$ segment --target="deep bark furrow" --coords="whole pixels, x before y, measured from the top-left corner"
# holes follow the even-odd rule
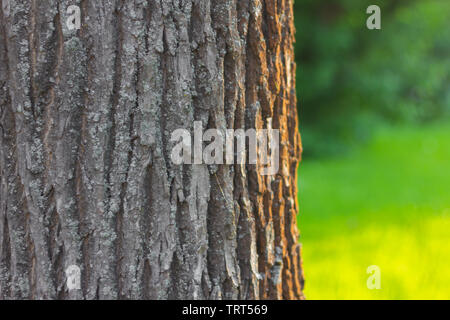
[[[87,253],[89,257],[89,270],[86,274],[87,280],[86,297],[91,298],[117,298],[117,279],[114,266],[116,262],[114,243],[117,237],[115,230],[114,218],[111,213],[107,211],[108,201],[108,186],[106,182],[107,172],[107,155],[109,151],[108,138],[110,126],[110,116],[114,77],[114,63],[116,51],[115,26],[116,21],[114,11],[116,7],[116,1],[93,2],[88,1],[85,7],[85,19],[89,18],[84,25],[83,41],[90,55],[87,59],[87,87],[85,107],[86,111],[86,140],[81,144],[85,151],[81,169],[83,173],[83,183],[86,187],[86,214],[90,237]]]

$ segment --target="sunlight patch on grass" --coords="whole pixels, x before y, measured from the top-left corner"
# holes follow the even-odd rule
[[[306,282],[305,292],[309,299],[450,299],[450,274],[447,269],[450,264],[450,125],[440,125],[420,128],[388,128],[381,130],[372,143],[344,158],[320,160],[305,160],[300,169],[300,205],[299,224],[302,236]],[[366,285],[367,276],[366,269],[369,265],[378,265],[381,270],[381,290],[369,290]]]

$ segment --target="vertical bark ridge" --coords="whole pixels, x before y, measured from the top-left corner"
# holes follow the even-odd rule
[[[261,108],[264,101],[260,99],[261,89],[265,89],[264,80],[267,73],[265,69],[266,45],[262,28],[262,1],[256,0],[250,3],[248,9],[249,15],[247,39],[246,72],[246,101],[245,116],[246,128],[253,128],[262,129],[263,125],[262,112]],[[268,270],[268,266],[271,262],[271,257],[273,248],[270,243],[272,230],[269,223],[265,219],[263,196],[264,187],[263,184],[263,178],[257,172],[258,168],[252,167],[247,167],[249,197],[252,204],[252,215],[255,221],[256,227],[256,245],[258,260],[258,269],[259,289],[258,296],[262,298],[268,296],[268,279],[270,275]],[[269,91],[263,90],[262,94],[264,98]]]
[[[109,147],[105,156],[107,171],[106,175],[107,193],[106,211],[114,219],[115,229],[117,236],[115,243],[114,253],[116,258],[116,265],[113,265],[114,271],[111,271],[117,276],[117,287],[113,288],[114,294],[118,297],[124,296],[121,292],[123,284],[121,275],[123,271],[122,266],[123,239],[122,235],[123,215],[123,202],[120,200],[123,195],[130,161],[131,143],[131,117],[132,111],[129,107],[130,104],[134,104],[136,91],[135,87],[136,63],[136,50],[130,30],[128,17],[122,12],[130,12],[124,7],[128,4],[123,1],[118,1],[114,12],[116,20],[115,33],[115,38],[116,54],[114,64],[112,107],[110,114],[110,124],[108,142]],[[131,65],[128,67],[123,67],[127,61]]]
[[[238,219],[238,235],[239,233],[237,253],[239,260],[239,265],[241,272],[241,278],[240,299],[254,299],[259,298],[259,283],[260,277],[258,267],[258,257],[256,239],[256,230],[255,219],[253,213],[253,204],[250,200],[250,196],[248,188],[248,171],[245,165],[238,164],[234,166],[235,170],[235,180],[234,178],[235,189],[234,196]],[[234,120],[234,128],[239,129],[247,129],[246,120],[246,89],[247,75],[246,71],[248,30],[250,14],[249,10],[250,2],[237,1],[235,5],[237,12],[237,18],[236,25],[239,36],[240,46],[235,45],[234,52],[231,56],[239,65],[236,71],[236,79],[231,80],[237,82],[236,95],[236,108]]]
[[[116,259],[114,246],[117,236],[115,229],[115,218],[108,210],[108,184],[106,184],[108,156],[111,147],[108,143],[111,125],[110,117],[114,78],[114,66],[116,51],[117,35],[116,24],[117,20],[114,12],[118,1],[90,2],[85,2],[84,23],[85,28],[83,36],[84,42],[90,55],[87,59],[87,88],[85,104],[86,112],[86,139],[82,145],[85,150],[85,155],[81,167],[84,177],[83,183],[86,187],[86,214],[88,226],[90,233],[90,242],[88,251],[89,259],[89,268],[86,294],[87,298],[104,298],[109,299],[117,297],[117,278],[115,274],[115,267]]]
[[[3,235],[0,239],[0,299],[4,299],[11,294],[11,240],[9,234],[9,229],[7,217],[7,205],[6,200],[8,193],[8,187],[6,177],[7,151],[2,148],[0,151],[0,235]],[[7,144],[5,140],[8,138],[8,133],[3,124],[7,116],[6,108],[10,103],[8,82],[8,69],[5,32],[4,24],[7,18],[2,6],[0,9],[0,142],[2,146]]]
[[[0,156],[0,225],[1,253],[0,266],[1,270],[0,281],[0,295],[1,299],[12,298],[25,299],[30,297],[30,271],[29,265],[30,259],[27,248],[25,230],[25,214],[20,210],[23,206],[23,191],[21,187],[17,164],[16,139],[16,127],[14,113],[12,109],[8,78],[9,74],[6,40],[7,35],[3,23],[7,21],[8,17],[2,11],[2,26],[0,29],[0,99],[0,129],[1,133],[0,138],[1,145]]]
[[[81,162],[85,148],[83,136],[84,98],[86,66],[86,51],[81,38],[82,31],[69,30],[66,23],[68,19],[67,8],[73,2],[61,1],[58,7],[58,15],[57,24],[58,40],[57,69],[54,75],[55,82],[53,110],[58,116],[52,125],[50,136],[56,146],[53,158],[53,182],[55,187],[57,228],[61,229],[58,239],[58,248],[57,259],[58,269],[57,274],[65,279],[65,270],[70,266],[75,265],[80,267],[83,277],[87,278],[88,269],[86,265],[90,259],[83,252],[83,239],[86,239],[88,233],[86,225],[83,201],[86,197],[84,188],[81,188]],[[65,287],[59,281],[58,295],[66,298],[75,299],[81,298],[88,288],[83,280],[82,292],[73,291],[67,292]],[[81,4],[77,1],[76,6]]]
[[[42,16],[38,16],[36,3],[32,2],[28,4],[22,3],[11,4],[11,13],[15,19],[15,24],[7,25],[9,56],[9,64],[18,66],[14,69],[10,69],[10,81],[15,85],[10,87],[13,107],[16,106],[16,129],[18,133],[16,138],[19,173],[22,181],[28,181],[23,183],[25,195],[29,212],[26,212],[26,224],[29,229],[28,244],[32,253],[31,270],[31,298],[50,298],[54,296],[55,290],[50,273],[50,261],[47,249],[48,240],[45,235],[48,224],[48,220],[46,216],[46,197],[45,160],[45,152],[42,141],[42,133],[44,125],[42,109],[43,105],[41,101],[37,101],[36,92],[42,93],[41,97],[45,99],[45,88],[39,86],[35,81],[35,76],[41,65],[41,60],[38,60],[38,51],[48,40],[37,28],[41,23]],[[14,37],[27,34],[20,42],[15,41]],[[48,15],[51,24],[53,19],[52,11]]]
[[[190,25],[190,37],[193,75],[192,90],[192,97],[193,119],[201,124],[203,129],[207,129],[210,116],[210,109],[215,107],[214,91],[213,86],[215,82],[216,66],[215,58],[216,54],[215,34],[212,25],[211,2],[196,0],[193,4]],[[210,196],[213,192],[210,180],[210,170],[204,165],[195,165],[191,173],[191,190],[186,190],[189,195],[190,210],[195,212],[189,214],[196,216],[196,231],[191,243],[198,243],[194,246],[196,253],[195,280],[197,285],[195,294],[200,298],[208,298],[217,293],[217,286],[214,272],[210,267],[209,259],[211,250],[210,243],[210,233],[209,204]],[[186,171],[190,170],[186,166]]]

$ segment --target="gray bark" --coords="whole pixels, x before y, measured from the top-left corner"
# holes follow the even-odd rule
[[[10,14],[1,11],[0,38],[0,299],[302,299],[303,278],[296,222],[296,171],[301,149],[296,114],[293,13],[291,0],[10,0]],[[201,121],[204,128],[265,128],[268,118],[272,118],[274,128],[280,129],[280,172],[274,176],[259,176],[256,165],[174,165],[170,160],[172,130],[180,128],[192,129],[194,121]],[[81,290],[67,290],[65,270],[73,264],[81,268]],[[82,25],[80,30],[69,30],[66,25],[68,5],[81,7]]]

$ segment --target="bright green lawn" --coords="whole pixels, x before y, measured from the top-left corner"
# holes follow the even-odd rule
[[[430,127],[412,128],[390,128],[380,129],[373,142],[345,157],[325,160],[305,159],[299,169],[300,207],[299,224],[302,236],[304,268],[306,277],[305,292],[308,299],[450,299],[450,124],[441,124]],[[366,285],[367,278],[366,267],[377,264],[381,270],[381,290],[369,290]]]

